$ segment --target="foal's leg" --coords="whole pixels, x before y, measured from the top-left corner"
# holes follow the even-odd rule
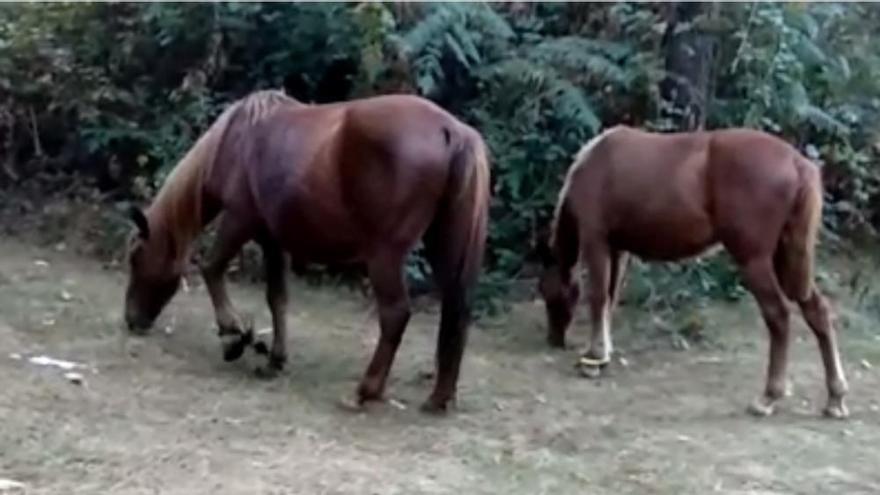
[[[381,334],[371,361],[357,390],[358,402],[362,406],[366,401],[381,400],[383,396],[387,378],[397,350],[410,317],[410,303],[404,279],[403,264],[405,254],[385,255],[370,261],[368,268],[369,276],[377,302]]]
[[[253,335],[251,329],[245,332],[241,323],[241,319],[233,307],[226,290],[225,273],[231,260],[241,248],[251,237],[250,229],[242,223],[236,221],[227,215],[223,215],[218,228],[216,240],[202,269],[202,274],[214,308],[220,336],[223,341],[224,360],[231,361],[238,359],[243,353],[246,346],[251,343]]]
[[[799,303],[805,320],[816,336],[819,346],[826,374],[826,383],[828,391],[828,401],[823,413],[827,416],[837,418],[844,418],[848,416],[848,410],[843,401],[848,389],[847,381],[843,372],[836,339],[836,333],[831,321],[828,303],[814,286],[807,299]]]
[[[581,372],[585,377],[592,378],[598,377],[602,367],[609,362],[613,346],[610,334],[609,310],[611,275],[613,258],[606,247],[592,247],[585,252],[584,260],[588,268],[589,292],[588,298],[590,307],[591,327],[590,341],[587,348],[583,353],[578,365]],[[617,256],[618,265],[620,260]]]
[[[776,402],[786,395],[786,376],[789,342],[789,311],[786,305],[785,298],[774,272],[772,259],[767,256],[746,261],[740,268],[744,283],[756,299],[769,332],[769,358],[765,389],[763,393],[751,403],[748,409],[750,413],[761,416],[767,416],[773,413]]]
[[[273,328],[273,340],[271,349],[269,353],[267,366],[258,368],[258,374],[267,378],[275,376],[284,366],[287,360],[286,340],[287,336],[286,318],[287,292],[286,275],[288,264],[284,251],[276,244],[270,241],[265,241],[261,244],[263,253],[266,284],[266,300],[271,313]]]
[[[623,281],[629,260],[628,254],[621,251],[613,251],[611,255],[610,264],[610,275],[609,298],[608,308],[609,316],[609,324],[610,326],[611,315],[616,308],[618,302]]]

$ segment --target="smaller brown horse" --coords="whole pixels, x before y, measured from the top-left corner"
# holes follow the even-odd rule
[[[611,356],[610,316],[618,297],[629,252],[646,260],[679,260],[694,256],[719,243],[732,255],[746,287],[756,299],[770,334],[769,362],[765,392],[748,407],[756,415],[772,415],[775,403],[786,394],[786,373],[789,342],[789,313],[787,299],[796,302],[818,341],[825,370],[828,398],[824,413],[834,418],[848,416],[844,400],[847,387],[827,303],[813,281],[814,246],[821,220],[822,186],[819,169],[785,142],[766,133],[743,129],[667,134],[653,134],[625,127],[615,127],[594,138],[580,151],[569,171],[557,204],[549,244],[540,244],[544,270],[538,287],[545,302],[549,325],[548,342],[562,347],[581,291],[573,271],[581,260],[589,271],[589,303],[592,326],[590,341],[578,364],[585,375],[595,378]]]
[[[130,278],[125,301],[125,319],[131,329],[145,329],[152,323],[177,290],[194,239],[207,224],[220,215],[216,241],[202,271],[215,311],[227,361],[237,359],[252,341],[252,331],[246,330],[228,298],[224,278],[227,266],[244,244],[254,239],[262,248],[273,331],[271,350],[255,345],[270,357],[263,374],[273,376],[286,363],[286,275],[288,263],[364,263],[377,300],[381,336],[357,392],[358,405],[383,398],[386,380],[411,313],[404,275],[404,260],[421,237],[443,300],[435,360],[437,368],[435,389],[423,407],[426,411],[443,411],[454,398],[469,323],[472,289],[477,279],[486,237],[490,175],[484,142],[477,132],[427,100],[402,94],[324,105],[304,105],[278,91],[259,91],[235,102],[215,121],[174,169],[146,213],[134,209],[132,216],[137,228],[129,244]]]

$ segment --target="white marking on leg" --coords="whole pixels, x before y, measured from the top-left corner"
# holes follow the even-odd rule
[[[606,302],[603,312],[601,322],[602,348],[602,360],[606,363],[610,361],[613,349],[613,345],[611,336],[610,321],[610,315],[609,303]]]

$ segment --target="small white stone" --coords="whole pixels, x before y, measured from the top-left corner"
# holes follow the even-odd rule
[[[69,372],[64,374],[65,378],[72,383],[78,385],[82,385],[84,382],[84,378],[82,374],[75,372]]]
[[[23,483],[10,479],[0,478],[0,495],[24,495],[26,492],[26,487]]]
[[[40,259],[34,261],[34,265],[40,267],[48,267],[49,265],[49,263],[47,261]]]
[[[71,301],[73,298],[72,294],[66,290],[62,290],[59,295],[59,297],[62,301],[67,302]]]
[[[867,359],[862,359],[860,363],[863,369],[868,370],[872,369],[873,366],[872,365]]]

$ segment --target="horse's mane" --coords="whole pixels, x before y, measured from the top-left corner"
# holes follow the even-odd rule
[[[217,152],[230,128],[247,129],[273,113],[279,107],[290,104],[301,105],[298,101],[277,90],[265,90],[252,93],[230,105],[200,137],[168,175],[146,214],[150,224],[151,234],[166,235],[171,251],[170,255],[179,258],[185,254],[188,247],[203,227],[202,202],[203,185],[217,159]]]
[[[600,142],[608,135],[620,129],[622,126],[616,126],[605,130],[588,141],[578,152],[572,164],[568,169],[565,180],[559,194],[552,221],[548,240],[550,246],[555,246],[561,217],[564,213],[564,208],[568,201],[569,191],[575,178],[576,173],[584,164],[588,159],[591,153]]]

